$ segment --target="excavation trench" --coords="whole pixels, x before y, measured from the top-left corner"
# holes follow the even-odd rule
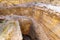
[[[20,29],[20,31],[22,34],[21,33],[23,40],[40,40],[41,39],[41,35],[42,37],[44,35],[43,39],[44,38],[47,40],[48,39],[43,30],[40,24],[38,23],[37,22],[37,21],[32,18],[31,18],[24,16],[11,15],[11,17],[9,14],[8,16],[4,16],[4,19],[8,21],[11,20],[15,20],[19,21],[21,31]],[[9,23],[5,24],[6,25]],[[8,30],[10,30],[9,28]],[[3,22],[3,19],[2,20]],[[4,27],[4,26],[3,25],[3,27]],[[3,28],[2,27],[2,29],[3,29]],[[43,35],[42,34],[43,32]]]

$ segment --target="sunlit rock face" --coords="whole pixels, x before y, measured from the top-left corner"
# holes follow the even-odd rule
[[[60,33],[59,30],[60,32],[60,19],[57,15],[53,14],[46,14],[48,13],[42,15],[44,16],[41,18],[41,24],[44,25],[43,28],[46,34],[49,39],[50,40],[60,40],[60,35],[59,37]]]
[[[17,21],[11,20],[7,21],[5,19],[4,22],[0,23],[0,40],[22,40],[23,38],[21,32],[20,25],[19,27],[19,22]]]
[[[60,13],[58,11],[56,12],[56,9],[49,8],[48,4],[47,6],[44,4],[45,6],[43,6],[43,3],[42,6],[41,5],[40,6],[39,5],[38,6],[34,4],[34,5],[30,5],[31,6],[27,5],[25,6],[23,5],[23,6],[20,6],[18,5],[18,7],[15,6],[15,7],[2,8],[2,9],[0,9],[0,13],[1,15],[11,15],[12,14],[13,15],[25,16],[31,18],[35,20],[32,20],[32,24],[34,25],[32,26],[34,28],[34,31],[35,33],[34,34],[36,34],[36,36],[39,40],[60,40]],[[24,25],[27,25],[28,24],[28,30],[30,28],[30,25],[31,23],[30,23],[30,20],[20,21],[21,22],[22,29],[24,29],[25,28]],[[57,8],[56,6],[54,7],[53,4],[51,7],[53,6],[53,8],[57,8],[58,10],[59,8]],[[23,32],[25,34],[24,32],[26,31]],[[31,35],[32,36],[33,34]],[[55,11],[54,10],[55,10]],[[26,26],[27,27],[27,26]],[[23,30],[22,30],[23,31]],[[35,36],[35,35],[34,36]]]

